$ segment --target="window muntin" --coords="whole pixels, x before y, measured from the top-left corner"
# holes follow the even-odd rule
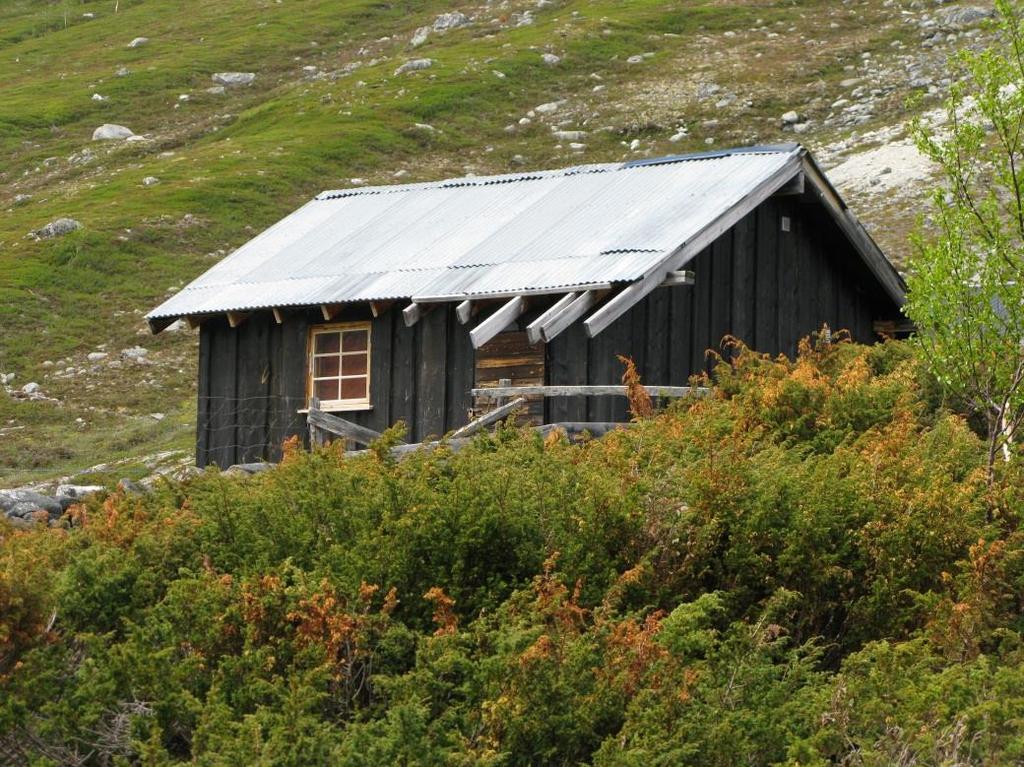
[[[310,395],[319,398],[321,410],[369,409],[370,347],[370,323],[349,323],[315,328],[311,331],[310,346],[309,387]]]

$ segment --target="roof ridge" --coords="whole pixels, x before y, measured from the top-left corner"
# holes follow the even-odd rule
[[[797,152],[803,148],[796,142],[770,145],[757,145],[633,160],[620,163],[597,163],[504,174],[456,177],[431,181],[400,184],[386,184],[367,187],[355,187],[323,191],[316,196],[315,200],[330,200],[350,197],[464,187],[479,187],[557,177],[568,177],[576,175],[619,171],[637,168],[755,154],[787,154]]]

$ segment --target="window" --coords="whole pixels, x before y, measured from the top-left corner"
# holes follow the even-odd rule
[[[370,326],[367,322],[319,327],[312,329],[310,339],[310,394],[320,399],[320,408],[324,410],[350,410],[369,409],[370,349]]]

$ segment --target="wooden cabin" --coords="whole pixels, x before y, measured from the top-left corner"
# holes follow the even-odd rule
[[[732,334],[762,352],[794,354],[799,339],[826,324],[866,343],[877,339],[876,329],[900,323],[905,283],[803,148],[792,144],[498,176],[325,192],[230,255],[147,315],[154,333],[181,317],[199,328],[197,463],[225,465],[278,457],[284,438],[307,434],[307,408],[315,397],[321,410],[377,432],[402,419],[413,442],[459,428],[494,404],[477,390],[498,386],[563,387],[621,384],[620,355],[631,357],[648,386],[681,386],[709,365],[705,352]],[[532,388],[527,409],[534,423],[626,421],[624,396],[542,396],[558,390]]]

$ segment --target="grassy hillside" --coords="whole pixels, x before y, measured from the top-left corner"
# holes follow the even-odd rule
[[[164,449],[191,449],[195,337],[187,332],[150,337],[140,317],[159,300],[316,192],[362,179],[372,184],[608,160],[792,138],[778,117],[791,108],[810,119],[802,139],[833,154],[874,130],[900,124],[911,85],[908,68],[942,59],[946,47],[918,48],[922,10],[915,2],[748,0],[742,2],[569,0],[461,6],[471,23],[430,37],[413,50],[413,31],[455,7],[441,2],[188,0],[106,0],[95,2],[9,0],[0,6],[0,148],[6,160],[0,172],[0,373],[14,373],[13,388],[38,381],[47,400],[23,401],[0,394],[0,486],[74,472],[101,461],[125,461],[99,478],[149,471],[141,457]],[[871,105],[862,125],[842,127],[833,103],[860,88]],[[60,216],[80,220],[83,229],[61,238],[39,242],[25,236]],[[92,131],[103,123],[123,124],[146,139],[138,142],[93,142]],[[213,72],[254,71],[254,84],[211,94]],[[147,364],[111,364],[123,349],[140,344],[148,349]],[[577,149],[551,135],[554,127],[587,132]],[[396,76],[396,68],[411,58],[432,58],[432,67]],[[876,233],[900,255],[905,226]],[[553,113],[531,115],[534,106],[563,101]],[[98,350],[110,356],[91,363],[85,355]],[[127,47],[136,36],[149,38],[145,45]]]
[[[780,364],[746,353],[719,369],[711,397],[679,401],[671,410],[584,446],[511,428],[480,436],[456,454],[445,448],[394,461],[383,444],[363,457],[293,450],[280,467],[246,480],[212,471],[186,484],[167,482],[143,498],[116,493],[72,509],[59,527],[0,531],[0,755],[37,765],[583,765],[990,766],[1020,764],[1024,702],[1024,551],[1020,462],[1000,466],[997,484],[986,484],[983,446],[963,421],[937,407],[934,386],[902,343],[866,347],[824,343]]]

